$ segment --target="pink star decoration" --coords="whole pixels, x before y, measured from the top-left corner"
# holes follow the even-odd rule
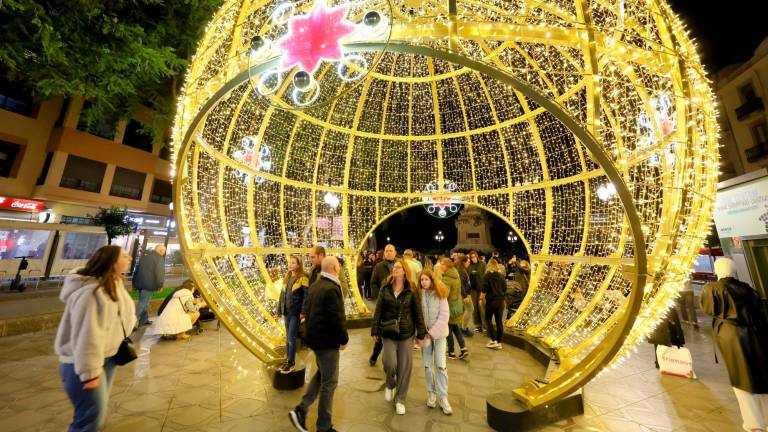
[[[285,51],[280,63],[280,68],[284,70],[297,65],[303,70],[312,73],[316,70],[321,60],[341,60],[342,56],[341,47],[339,40],[355,31],[356,27],[351,23],[345,21],[348,5],[340,5],[329,10],[326,9],[326,0],[317,0],[308,15],[291,17],[288,24],[289,28],[288,34],[277,42],[277,46]]]

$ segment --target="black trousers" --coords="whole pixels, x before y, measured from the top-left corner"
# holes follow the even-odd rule
[[[377,341],[375,342],[372,354],[370,358],[371,362],[376,362],[383,349],[383,338],[379,337]]]
[[[487,303],[485,307],[485,314],[488,331],[490,337],[492,341],[501,342],[503,335],[503,323],[502,319],[504,308],[504,301],[496,301],[491,303]],[[495,332],[492,323],[492,318],[495,319]]]

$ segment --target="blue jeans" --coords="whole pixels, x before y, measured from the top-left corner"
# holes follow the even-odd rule
[[[463,335],[460,329],[458,324],[449,324],[449,334],[447,338],[447,345],[449,353],[454,353],[454,343],[453,338],[454,334],[458,342],[459,346],[462,350],[465,346],[465,343]]]
[[[74,416],[68,432],[84,432],[99,431],[104,425],[106,418],[109,395],[112,386],[115,366],[114,358],[106,358],[104,364],[104,372],[100,377],[100,381],[97,389],[89,390],[82,389],[84,384],[74,370],[74,365],[69,363],[60,363],[60,374],[66,392],[74,407]]]
[[[287,362],[292,364],[295,363],[296,347],[296,340],[298,331],[299,323],[299,316],[284,316],[284,320],[286,331],[286,340],[287,358]]]
[[[137,324],[138,325],[148,324],[149,320],[149,304],[152,298],[153,291],[149,290],[140,290],[139,299],[138,304],[136,308]]]
[[[436,340],[432,340],[431,344],[422,348],[423,364],[425,368],[426,387],[429,393],[436,393],[439,398],[447,397],[448,385],[448,381],[446,359],[446,348],[447,338],[444,337]]]

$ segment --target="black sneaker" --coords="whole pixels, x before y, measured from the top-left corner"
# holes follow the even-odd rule
[[[293,372],[295,369],[295,363],[286,363],[280,368],[280,372],[284,374],[287,374]]]
[[[464,359],[469,356],[469,352],[467,348],[463,348],[462,350],[461,348],[461,352],[458,358],[460,359]]]
[[[448,353],[447,356],[449,359],[453,359],[454,360],[458,358],[456,354],[454,353]]]
[[[289,412],[289,418],[296,429],[302,432],[308,432],[308,429],[306,427],[306,414],[304,410],[298,405],[295,409]]]

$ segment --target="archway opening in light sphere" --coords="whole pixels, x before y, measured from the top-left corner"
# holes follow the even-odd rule
[[[520,310],[507,322],[507,330],[549,347],[561,362],[547,385],[523,385],[514,395],[530,406],[544,405],[573,392],[646,337],[673,301],[709,228],[717,173],[717,129],[713,97],[694,48],[667,4],[658,0],[605,2],[576,0],[411,2],[407,1],[324,2],[324,11],[342,11],[344,37],[327,39],[340,44],[340,52],[329,52],[315,64],[291,63],[291,16],[303,22],[322,8],[312,1],[294,2],[289,15],[283,2],[228,1],[212,20],[191,67],[174,127],[175,199],[181,243],[192,274],[228,329],[263,362],[278,360],[285,335],[276,320],[275,283],[285,271],[288,254],[306,254],[314,243],[345,257],[346,305],[348,316],[370,314],[355,287],[354,259],[370,231],[387,215],[404,207],[449,199],[490,209],[517,229],[532,255],[532,286]],[[379,20],[365,19],[372,10],[379,14]],[[454,184],[450,191],[428,186]],[[387,27],[371,31],[374,21]]]

